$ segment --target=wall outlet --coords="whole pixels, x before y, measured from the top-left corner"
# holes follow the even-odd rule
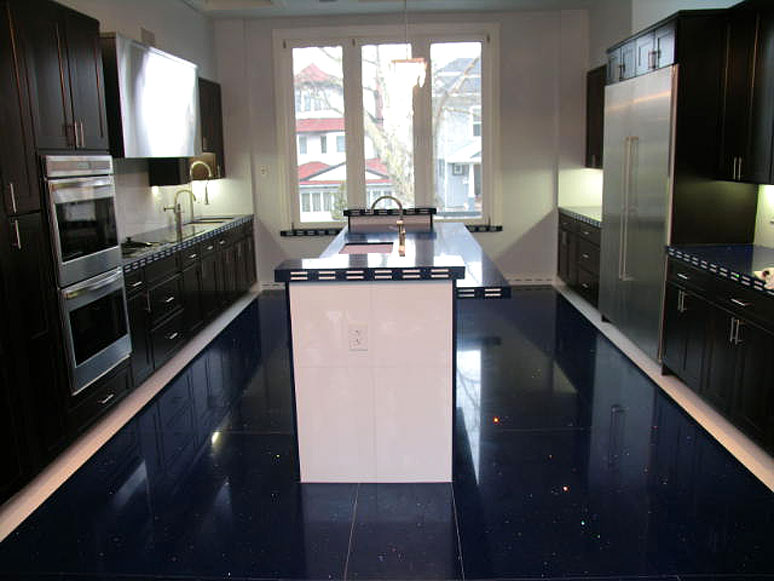
[[[368,351],[368,326],[364,323],[351,323],[348,328],[349,351]]]

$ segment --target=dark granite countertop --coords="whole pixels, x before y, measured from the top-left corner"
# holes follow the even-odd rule
[[[768,267],[774,267],[774,249],[755,245],[680,245],[667,247],[667,251],[670,257],[682,260],[692,266],[706,270],[721,277],[736,281],[743,285],[774,295],[774,291],[765,289],[764,281],[756,277],[754,273]]]
[[[351,233],[345,227],[318,258],[286,260],[275,269],[275,282],[304,282],[457,279],[457,296],[461,298],[502,298],[510,295],[510,288],[507,281],[488,258],[463,223],[436,222],[432,232],[407,232],[405,257],[399,256],[397,250],[397,232]],[[340,254],[346,245],[354,243],[365,244],[382,243],[393,245],[390,253]]]
[[[576,219],[597,227],[601,227],[602,223],[602,206],[562,206],[558,207],[558,211]]]
[[[244,224],[253,219],[253,215],[239,215],[235,216],[204,217],[202,222],[189,223],[183,226],[183,239],[178,239],[175,227],[167,227],[153,230],[131,236],[132,241],[140,243],[150,243],[149,247],[130,249],[122,248],[123,254],[122,263],[125,270],[130,270],[174,253],[182,248],[186,248],[231,229]],[[220,221],[208,221],[216,219]]]

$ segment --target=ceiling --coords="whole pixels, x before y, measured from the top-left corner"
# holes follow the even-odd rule
[[[592,0],[354,0],[182,0],[200,13],[217,18],[252,17],[274,17],[312,15],[378,14],[403,12],[405,5],[409,12],[445,12],[549,10],[585,8]]]

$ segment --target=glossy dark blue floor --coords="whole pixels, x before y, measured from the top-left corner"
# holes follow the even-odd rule
[[[0,577],[8,579],[191,579],[346,578],[357,579],[508,578],[721,580],[774,578],[774,496],[662,393],[552,289],[515,291],[512,300],[458,302],[458,365],[454,484],[380,485],[299,485],[297,475],[284,294],[263,295],[147,407],[0,546]]]

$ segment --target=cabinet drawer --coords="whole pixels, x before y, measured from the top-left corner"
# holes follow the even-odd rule
[[[164,364],[184,342],[185,336],[184,329],[183,313],[181,312],[159,327],[151,333],[151,339],[153,350],[154,367],[157,368]]]
[[[218,244],[217,243],[217,238],[213,237],[204,241],[200,243],[200,253],[202,257],[207,256],[217,251]]]
[[[127,295],[131,296],[143,290],[145,286],[144,269],[140,268],[124,274],[124,282]]]
[[[597,306],[599,290],[599,278],[598,274],[592,273],[582,268],[578,268],[577,278],[578,277],[577,287],[576,287],[579,293],[595,306]]]
[[[155,325],[171,313],[182,308],[182,277],[176,274],[174,277],[158,285],[150,290],[151,326]]]
[[[708,272],[693,267],[681,261],[669,258],[667,280],[678,285],[695,290],[703,294],[707,294],[713,286],[713,280],[718,278]]]
[[[184,271],[188,267],[193,265],[197,263],[200,259],[200,246],[201,245],[197,244],[191,247],[180,250],[181,260],[181,267]]]
[[[68,412],[68,423],[73,431],[78,432],[89,425],[124,397],[131,387],[131,376],[130,367],[128,361],[119,365],[117,369],[112,371],[104,377],[98,380],[86,389],[84,398]]]
[[[578,266],[594,274],[599,274],[600,249],[589,241],[579,237],[577,254]]]
[[[179,270],[179,253],[159,259],[149,264],[145,267],[145,275],[146,283],[149,285],[170,275]]]
[[[577,232],[578,223],[575,219],[560,213],[559,216],[559,228],[572,232]]]
[[[774,297],[768,296],[756,290],[745,288],[732,281],[719,279],[715,282],[713,296],[715,302],[720,306],[743,318],[749,319],[768,330],[774,330]]]
[[[588,241],[597,246],[599,246],[601,237],[600,232],[600,228],[584,223],[578,223],[578,235],[580,239]]]

